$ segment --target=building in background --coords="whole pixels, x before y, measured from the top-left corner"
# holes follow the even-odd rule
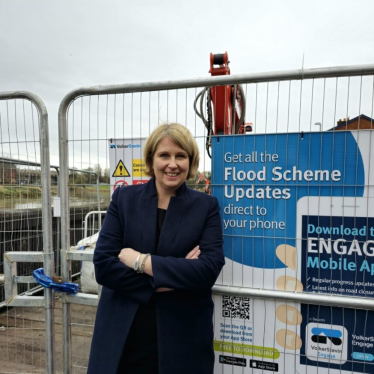
[[[353,130],[373,129],[374,120],[371,118],[363,114],[360,115],[352,119],[347,118],[339,119],[336,126],[330,129],[329,131]]]

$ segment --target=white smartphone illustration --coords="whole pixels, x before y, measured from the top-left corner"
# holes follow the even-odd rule
[[[365,197],[307,196],[300,199],[297,204],[296,236],[297,278],[303,285],[303,292],[319,293],[345,296],[374,297],[374,199]],[[374,332],[370,326],[368,312],[348,309],[319,306],[297,305],[303,319],[299,329],[302,345],[296,367],[298,373],[341,373],[374,373]]]

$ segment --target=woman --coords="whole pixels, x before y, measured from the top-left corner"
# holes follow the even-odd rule
[[[88,370],[89,374],[141,373],[148,374],[157,373],[162,374],[191,373],[212,374],[214,363],[212,318],[213,310],[211,290],[224,263],[222,247],[222,233],[217,198],[187,188],[185,180],[195,176],[199,162],[199,152],[195,140],[186,128],[179,124],[161,125],[154,130],[148,139],[144,151],[146,171],[152,178],[147,184],[117,188],[114,193],[96,246],[94,258],[96,278],[103,288],[98,308]]]

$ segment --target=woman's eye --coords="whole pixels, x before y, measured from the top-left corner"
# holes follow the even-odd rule
[[[168,154],[160,154],[161,155],[159,157],[163,158],[168,157]]]
[[[177,155],[178,158],[185,159],[187,156],[183,154],[179,154],[181,155]]]

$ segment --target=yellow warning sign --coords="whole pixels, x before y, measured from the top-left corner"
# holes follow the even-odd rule
[[[115,177],[130,177],[131,175],[129,173],[122,160],[119,160],[119,161],[112,176]]]
[[[145,164],[143,159],[133,159],[133,177],[144,177],[146,176],[145,171]]]

